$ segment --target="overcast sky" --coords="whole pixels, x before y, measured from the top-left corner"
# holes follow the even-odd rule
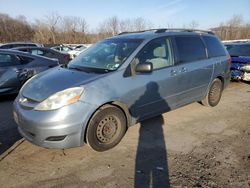
[[[14,17],[19,15],[23,15],[30,21],[37,19],[43,18],[47,15],[55,12],[62,16],[77,16],[85,18],[90,29],[94,29],[101,22],[106,18],[113,16],[123,19],[131,18],[142,17],[152,22],[155,27],[162,27],[170,25],[174,27],[181,27],[188,24],[193,21],[199,22],[199,28],[206,29],[216,26],[220,23],[228,20],[234,15],[242,15],[245,22],[250,22],[250,0],[173,0],[115,0],[0,0],[0,13],[6,13]]]

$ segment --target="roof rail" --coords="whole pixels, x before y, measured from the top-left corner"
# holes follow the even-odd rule
[[[125,32],[120,33],[117,35],[121,35],[131,33],[139,33],[151,31],[155,31],[155,33],[162,33],[170,31],[170,32],[172,31],[187,32],[194,32],[205,33],[215,35],[213,31],[209,30],[192,29],[179,28],[161,28],[157,29],[151,29],[139,31]]]

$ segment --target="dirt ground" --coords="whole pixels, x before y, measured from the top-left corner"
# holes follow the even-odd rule
[[[224,92],[221,101],[217,107],[212,108],[204,107],[197,102],[163,115],[143,122],[130,128],[120,144],[110,151],[99,153],[93,151],[87,146],[65,150],[55,149],[46,149],[35,146],[26,141],[19,140],[15,147],[5,151],[0,157],[0,187],[68,187],[137,187],[181,187],[250,187],[250,85],[246,83],[231,83]],[[13,136],[7,128],[0,128],[1,137]],[[6,108],[7,104],[11,105],[12,101],[0,101],[0,108]],[[0,127],[7,118],[12,121],[10,117],[1,116]],[[15,132],[15,142],[19,139]],[[12,143],[7,139],[8,146]]]

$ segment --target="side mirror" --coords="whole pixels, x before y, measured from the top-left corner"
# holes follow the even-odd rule
[[[153,64],[149,62],[144,62],[146,63],[140,64],[137,65],[135,70],[137,71],[135,72],[146,73],[151,73],[153,69]]]

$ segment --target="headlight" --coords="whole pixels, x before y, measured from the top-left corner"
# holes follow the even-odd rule
[[[43,101],[34,108],[36,110],[40,111],[53,110],[58,109],[62,107],[76,102],[80,98],[82,93],[83,93],[84,88],[82,87],[73,87],[75,88],[70,88],[56,93],[52,95]]]
[[[244,65],[239,69],[245,72],[250,72],[250,64],[245,64],[247,65]]]

